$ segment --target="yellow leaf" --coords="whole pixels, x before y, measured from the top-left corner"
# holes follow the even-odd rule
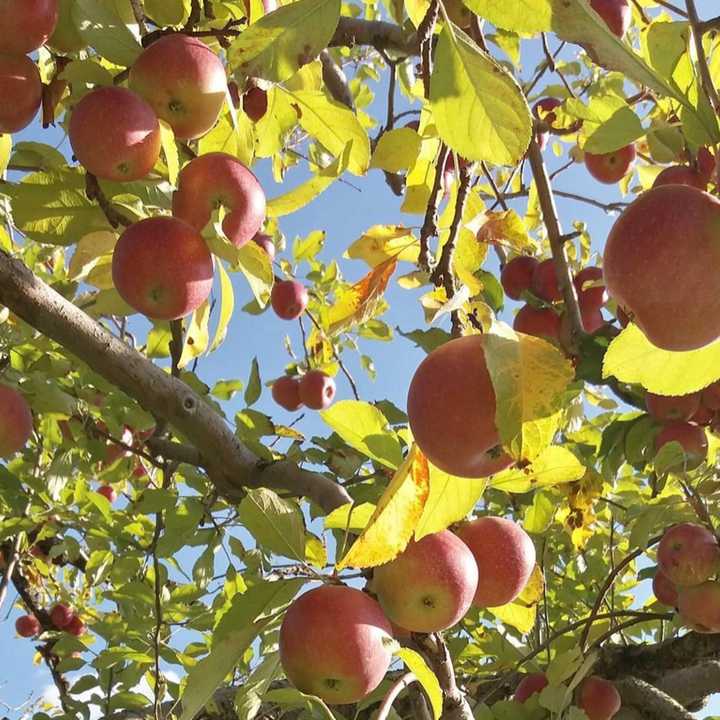
[[[400,658],[401,658],[410,671],[414,673],[418,681],[422,686],[429,698],[435,720],[441,717],[443,705],[443,694],[438,680],[436,676],[430,668],[424,658],[417,652],[409,648],[400,648],[393,653]]]
[[[161,143],[168,170],[168,179],[174,186],[177,182],[177,178],[179,171],[179,157],[177,147],[173,130],[167,122],[160,120],[161,136]]]
[[[216,263],[220,280],[220,290],[221,294],[220,313],[218,324],[212,344],[209,351],[212,352],[220,346],[225,339],[227,333],[227,329],[234,310],[234,293],[232,283],[223,265],[222,261],[218,260]]]
[[[391,259],[416,263],[418,258],[419,244],[412,231],[401,225],[374,225],[349,247],[345,254],[347,258],[364,260],[370,267],[374,268]]]
[[[378,502],[376,509],[362,533],[344,557],[337,565],[338,571],[350,566],[363,568],[376,566],[390,561],[403,551],[412,537],[425,505],[429,491],[429,471],[427,461],[417,447],[413,446],[405,461],[399,467],[389,485]]]
[[[378,168],[390,172],[396,173],[409,168],[414,164],[420,149],[421,139],[417,132],[410,128],[399,128],[383,133],[374,151],[370,165],[371,168]]]
[[[440,142],[438,138],[423,138],[418,159],[406,176],[406,192],[401,211],[407,213],[425,214],[428,200],[435,176],[435,162],[439,149]]]
[[[468,287],[472,297],[479,295],[484,287],[483,281],[474,275],[481,267],[487,254],[487,246],[477,242],[475,234],[466,228],[461,228],[456,238],[456,247],[453,256],[453,268],[463,284]]]
[[[531,631],[535,624],[537,612],[537,605],[533,604],[529,606],[517,600],[502,606],[486,609],[502,622],[515,628],[522,633],[527,633]]]
[[[428,462],[429,472],[429,494],[421,517],[415,531],[415,539],[419,540],[424,536],[444,530],[452,524],[461,520],[471,511],[484,492],[487,483],[486,479],[476,479],[460,478],[446,473]]]
[[[586,469],[570,451],[560,446],[548,446],[528,465],[521,468],[514,467],[503,471],[493,476],[488,483],[490,487],[510,493],[524,493],[534,488],[547,487],[574,481],[580,479],[585,474]]]
[[[513,209],[502,212],[487,212],[477,233],[478,242],[490,244],[499,244],[509,247],[518,252],[533,245],[528,235],[526,226],[522,219]]]
[[[112,232],[103,230],[89,233],[79,240],[69,266],[69,277],[73,280],[84,280],[90,272],[103,257],[111,259],[113,250],[117,241],[117,236]]]
[[[655,347],[645,336],[637,325],[631,323],[612,341],[604,357],[603,370],[603,377],[615,376],[620,382],[641,385],[651,392],[662,395],[686,395],[701,389],[720,378],[720,340],[697,350],[682,352],[672,352]]]
[[[185,367],[190,361],[203,354],[207,348],[209,343],[209,325],[210,305],[207,300],[193,313],[191,322],[186,334],[182,355],[179,364],[180,369]]]
[[[0,176],[4,173],[8,165],[12,148],[12,137],[8,134],[0,134]]]
[[[308,533],[305,540],[305,560],[316,567],[323,569],[327,563],[327,552],[325,547],[319,538],[312,534]]]
[[[335,529],[355,531],[362,531],[367,525],[375,510],[375,505],[371,503],[363,503],[359,505],[352,503],[348,503],[336,509],[324,518],[324,525],[325,529]]]
[[[522,602],[528,605],[533,604],[537,604],[543,596],[543,592],[545,584],[545,580],[539,565],[536,564],[528,582],[518,598]]]

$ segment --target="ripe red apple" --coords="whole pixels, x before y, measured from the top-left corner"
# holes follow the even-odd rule
[[[704,179],[708,182],[712,180],[716,170],[716,159],[710,150],[707,147],[703,146],[698,149],[697,158],[697,165],[698,171]]]
[[[173,214],[200,231],[208,224],[215,209],[224,206],[228,211],[222,222],[223,232],[233,244],[239,247],[250,241],[258,231],[265,219],[266,204],[265,195],[255,175],[238,160],[227,153],[215,152],[199,156],[186,165],[178,175],[178,188],[173,197]]]
[[[16,619],[15,628],[18,635],[25,638],[29,638],[38,635],[41,631],[41,627],[37,618],[33,615],[24,615]]]
[[[539,693],[549,684],[545,673],[539,672],[526,675],[518,684],[513,697],[514,702],[523,703],[534,694]]]
[[[299,395],[300,399],[304,405],[311,409],[320,410],[327,408],[332,404],[336,391],[336,387],[333,378],[322,371],[318,370],[311,370],[300,378],[299,385]]]
[[[309,299],[307,290],[298,280],[286,280],[284,281],[276,282],[271,293],[271,304],[274,311],[281,319],[288,320],[293,320],[298,318],[306,309]]]
[[[185,140],[197,138],[208,132],[216,124],[226,96],[227,86],[226,74],[222,63],[209,47],[198,39],[181,34],[163,36],[144,50],[130,69],[129,86],[143,97],[153,108],[158,117],[169,123],[177,138]]]
[[[438,347],[422,361],[415,372],[408,391],[407,408],[411,430],[419,447],[432,463],[445,472],[462,477],[485,477],[506,467],[513,461],[502,449],[495,422],[496,406],[495,394],[484,356],[484,336],[475,335],[454,339]]]
[[[679,185],[668,185],[652,189],[644,193],[629,205],[614,224],[607,241],[604,254],[604,276],[610,296],[627,311],[653,344],[661,348],[674,351],[691,350],[704,346],[720,336],[720,244],[717,239],[720,222],[720,200],[695,188]],[[692,282],[678,282],[678,278],[692,278]]]
[[[254,85],[247,89],[243,96],[243,109],[246,114],[253,122],[257,122],[265,116],[268,108],[268,103],[267,92],[263,89]]]
[[[79,616],[73,614],[73,617],[68,624],[64,627],[64,631],[74,636],[79,637],[83,635],[86,631],[86,626]]]
[[[701,402],[699,407],[695,414],[690,419],[691,422],[697,425],[704,426],[710,426],[715,418],[715,412],[707,407]]]
[[[53,32],[58,20],[58,0],[1,0],[0,5],[0,53],[7,53],[19,56],[26,55],[36,50],[44,44]]]
[[[573,281],[577,292],[580,305],[589,308],[593,307],[598,309],[607,303],[608,298],[603,279],[603,273],[601,268],[594,266],[587,266],[580,271],[575,277]]]
[[[630,170],[636,157],[636,147],[632,144],[612,152],[600,154],[593,154],[585,151],[585,164],[590,175],[600,182],[607,184],[613,184],[619,182]]]
[[[197,309],[209,295],[213,281],[213,260],[203,238],[194,228],[179,219],[168,217],[154,217],[145,219],[127,228],[116,244],[112,262],[112,276],[116,288],[125,301],[135,309],[151,318],[166,320],[181,318]]]
[[[687,421],[691,419],[700,408],[700,393],[694,393],[682,396],[664,396],[658,395],[648,392],[645,399],[645,402],[648,413],[657,420],[661,422],[678,421]]]
[[[627,0],[590,0],[590,5],[602,18],[612,33],[621,38],[625,35],[630,25],[632,18],[632,12],[629,4]]]
[[[23,395],[13,388],[4,385],[0,385],[0,422],[0,458],[9,458],[17,452],[24,448],[33,433],[33,417],[29,406]]]
[[[53,607],[50,613],[50,618],[54,626],[59,629],[63,629],[66,628],[75,616],[73,610],[65,604],[59,603]]]
[[[589,720],[610,720],[619,712],[621,705],[621,698],[613,683],[597,676],[590,676],[584,680],[580,687],[578,695],[578,707],[584,711]]]
[[[392,638],[392,629],[379,604],[367,594],[355,589],[338,585],[324,585],[302,595],[292,603],[286,613],[280,631],[280,658],[287,677],[296,688],[311,695],[316,695],[331,704],[347,704],[359,701],[375,689],[381,682],[390,664],[392,656],[388,641]]]
[[[559,315],[550,308],[539,308],[526,304],[518,312],[514,320],[513,325],[514,330],[526,334],[544,338],[552,342],[559,342],[561,331],[561,319]]]
[[[75,0],[59,0],[58,9],[58,21],[52,34],[47,41],[48,45],[61,54],[68,54],[75,53],[87,47],[87,43],[81,35],[78,28],[72,13],[73,6],[75,5]]]
[[[720,548],[714,534],[703,526],[692,523],[682,523],[670,527],[664,534],[658,547],[657,556],[659,570],[674,584],[681,587],[699,585],[715,575],[720,569]]]
[[[79,101],[72,111],[69,127],[69,138],[75,157],[91,173],[100,178],[122,182],[136,180],[146,177],[157,161],[161,150],[161,138],[159,122],[152,108],[140,96],[129,90],[119,87],[100,87],[90,92]]]
[[[292,412],[298,410],[302,405],[299,393],[299,382],[296,378],[288,376],[283,376],[273,381],[271,393],[273,400],[279,405],[285,409]]]
[[[239,110],[241,102],[240,90],[237,84],[233,79],[228,82],[228,91],[234,108]]]
[[[562,105],[562,100],[551,97],[547,97],[539,100],[533,106],[532,111],[536,118],[545,122],[550,129],[554,128],[554,123],[557,118],[553,110]],[[546,149],[549,138],[549,131],[545,131],[536,133],[536,141],[542,150]]]
[[[720,633],[720,581],[707,581],[701,584],[690,587],[680,587],[678,593],[678,609],[683,620],[687,622],[695,631],[706,633]]]
[[[11,55],[2,53],[0,57],[0,133],[13,133],[18,132],[29,125],[36,115],[41,105],[42,85],[38,69],[34,62],[24,55]]]
[[[588,305],[581,301],[579,304],[581,317],[583,328],[586,333],[593,334],[602,328],[605,324],[605,320],[600,309],[592,305]]]
[[[659,568],[653,579],[652,586],[654,595],[659,602],[670,607],[677,607],[678,603],[678,588]]]
[[[276,248],[271,236],[259,232],[253,237],[253,241],[261,247],[266,253],[272,262],[274,260],[276,253]]]
[[[534,295],[547,302],[554,302],[562,299],[562,292],[560,288],[553,259],[547,259],[537,264],[533,272],[531,282],[531,289]]]
[[[702,404],[711,411],[720,411],[720,381],[716,381],[702,390]]]
[[[688,166],[673,166],[663,169],[657,176],[652,187],[656,187],[664,185],[673,184],[688,185],[703,190],[707,190],[708,180],[697,170]]]
[[[530,289],[532,280],[533,273],[539,263],[534,257],[521,255],[510,260],[502,269],[500,278],[502,286],[507,296],[516,300],[520,299],[523,293]]]
[[[101,495],[107,499],[111,504],[115,502],[117,498],[117,494],[115,490],[112,486],[107,485],[103,485],[96,491]]]
[[[390,621],[412,632],[427,633],[438,632],[453,626],[462,619],[471,606],[478,585],[478,568],[472,553],[465,543],[449,531],[427,535],[417,542],[411,541],[405,550],[394,560],[373,570],[372,588]]]
[[[682,469],[689,470],[697,468],[707,457],[708,443],[704,429],[699,426],[682,422],[674,422],[666,425],[656,437],[655,442],[656,452],[668,443],[674,441],[679,443],[682,447],[686,457],[684,463],[675,469]]]
[[[536,558],[535,548],[532,541],[525,531],[517,524],[504,518],[487,516],[472,521],[462,525],[458,532],[459,537],[467,544],[476,560],[479,572],[479,583],[473,602],[478,607],[494,607],[501,606],[514,600],[524,589],[534,569]]]

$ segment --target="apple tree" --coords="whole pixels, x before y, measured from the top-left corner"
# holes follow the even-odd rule
[[[416,0],[355,3],[332,0],[0,0],[0,596],[3,661],[12,683],[29,671],[9,659],[30,646],[58,700],[6,704],[17,717],[212,720],[271,718],[674,720],[693,718],[720,690],[720,494],[716,458],[720,442],[720,94],[720,18],[701,0]],[[289,243],[282,230],[297,212],[314,212],[341,183],[365,183],[378,178],[401,223],[381,206],[358,237],[345,239],[315,211],[312,232]],[[269,377],[249,338],[233,338],[239,318],[252,319],[285,360],[281,377]],[[384,342],[405,382],[385,384],[372,352]],[[584,220],[589,207],[607,212],[609,232]],[[578,192],[560,189],[564,176],[586,174]]]

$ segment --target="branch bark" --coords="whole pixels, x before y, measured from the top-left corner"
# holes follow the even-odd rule
[[[623,706],[628,706],[639,710],[642,716],[656,720],[693,720],[693,715],[674,699],[654,686],[635,677],[630,676],[615,682],[615,686],[618,690],[622,699]]]
[[[406,34],[400,26],[389,22],[365,20],[358,18],[343,17],[341,17],[334,35],[329,45],[330,47],[339,46],[353,47],[359,45],[368,45],[380,50],[390,51],[407,56],[419,55],[419,44],[416,34]]]

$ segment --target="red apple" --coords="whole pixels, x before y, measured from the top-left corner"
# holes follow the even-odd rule
[[[0,5],[0,53],[7,53],[19,56],[26,55],[36,50],[45,43],[53,32],[58,20],[58,0],[1,0]]]
[[[581,301],[579,306],[583,328],[586,333],[592,334],[600,330],[605,324],[605,320],[600,309],[592,305],[587,305]]]
[[[239,110],[241,103],[241,97],[239,88],[237,84],[233,79],[228,82],[228,91],[234,108]]]
[[[544,121],[549,128],[554,129],[554,123],[557,118],[553,110],[562,105],[562,100],[551,97],[547,97],[539,100],[533,106],[532,111],[536,118]],[[536,134],[536,141],[542,151],[546,148],[549,138],[549,132],[543,131]]]
[[[243,96],[243,109],[246,114],[253,122],[257,122],[265,116],[268,108],[268,103],[267,92],[261,88],[254,85],[247,89]]]
[[[612,33],[621,38],[625,35],[630,25],[632,18],[632,12],[629,4],[627,0],[590,0],[590,5],[602,18]]]
[[[100,87],[90,92],[81,99],[72,111],[69,127],[69,138],[75,157],[91,173],[100,178],[122,182],[136,180],[146,177],[158,160],[161,148],[160,126],[153,110],[140,96],[129,90],[119,87]]]
[[[2,53],[0,57],[0,133],[16,133],[29,125],[36,115],[41,105],[42,91],[42,85],[38,69],[34,62],[24,55],[11,55]],[[0,9],[4,4],[0,3]]]
[[[697,165],[698,171],[703,178],[708,182],[712,180],[716,170],[716,160],[713,154],[708,148],[703,146],[699,148],[697,155]]]
[[[450,531],[446,530],[435,534],[427,535],[417,542],[411,541],[405,550],[393,561],[375,568],[373,573],[372,588],[390,621],[412,632],[427,633],[438,632],[453,626],[462,619],[471,606],[478,585],[478,568],[470,549]]]
[[[642,194],[626,208],[614,225],[609,235],[604,251],[604,276],[610,296],[627,311],[653,344],[663,349],[678,351],[698,349],[720,337],[720,246],[717,229],[720,225],[720,200],[695,188],[679,185],[668,185],[652,189]],[[679,282],[679,277],[693,280]]]
[[[226,97],[227,83],[225,70],[219,58],[199,39],[178,33],[162,37],[144,50],[131,68],[129,78],[129,87],[144,97],[153,108],[158,117],[168,122],[177,138],[185,140],[197,138],[208,132],[216,123]]]
[[[670,527],[664,534],[658,547],[657,556],[659,570],[674,584],[681,587],[699,585],[715,575],[720,569],[720,548],[714,534],[703,526],[692,523],[682,523]]]
[[[585,713],[589,720],[610,720],[619,712],[621,705],[621,698],[613,683],[596,676],[590,676],[581,683],[578,695],[578,705]]]
[[[654,595],[660,603],[670,607],[677,607],[678,603],[678,588],[663,572],[658,569],[653,579],[652,586]]]
[[[199,156],[186,165],[178,175],[178,188],[173,197],[173,214],[200,231],[208,224],[215,209],[223,205],[228,211],[222,222],[223,232],[233,244],[239,247],[250,241],[258,231],[265,219],[266,204],[265,195],[255,175],[238,160],[232,156],[220,151]]]
[[[73,619],[75,615],[72,609],[66,605],[59,603],[53,607],[50,613],[50,618],[54,626],[59,629],[65,629]]]
[[[689,421],[700,408],[700,393],[694,393],[682,396],[664,396],[658,395],[648,392],[645,399],[645,402],[648,413],[660,422],[677,421]]]
[[[388,642],[392,637],[392,629],[379,604],[368,595],[356,589],[338,585],[324,585],[302,595],[293,602],[287,611],[280,630],[280,658],[287,677],[296,688],[305,693],[318,696],[330,704],[349,704],[361,700],[380,684],[393,658]]]
[[[307,290],[298,280],[286,280],[284,281],[276,282],[271,293],[271,304],[274,311],[281,319],[288,320],[293,320],[298,318],[306,309],[309,299]]]
[[[534,694],[539,693],[549,684],[545,673],[539,672],[526,675],[519,683],[514,693],[513,700],[519,703],[524,703],[528,698]]]
[[[547,302],[554,302],[562,299],[562,292],[560,288],[553,259],[547,259],[537,264],[533,272],[531,282],[531,290],[535,296]]]
[[[26,446],[33,432],[33,417],[29,406],[23,395],[13,388],[4,385],[0,385],[0,422],[0,458],[9,458]]]
[[[116,288],[125,301],[135,309],[151,318],[169,320],[181,318],[197,309],[208,298],[213,282],[213,261],[203,238],[194,228],[179,219],[168,217],[153,217],[138,222],[126,229],[116,244],[112,262],[112,276]]]
[[[113,487],[108,485],[104,485],[97,489],[97,493],[101,495],[107,499],[111,504],[115,502],[117,498],[117,494]]]
[[[528,304],[519,309],[513,323],[513,327],[515,331],[526,334],[544,338],[552,342],[559,342],[561,331],[561,319],[559,315],[550,308],[537,308]]]
[[[704,633],[720,633],[720,581],[707,581],[701,584],[690,587],[680,587],[678,593],[678,609],[682,619],[696,631]]]
[[[706,179],[699,171],[687,166],[673,166],[663,169],[657,176],[652,187],[656,187],[671,184],[676,184],[692,186],[702,190],[706,190],[708,183]]]
[[[304,405],[311,409],[320,410],[327,408],[332,404],[336,391],[336,387],[333,378],[322,371],[318,370],[311,370],[300,378],[299,385],[299,395],[300,399]]]
[[[701,402],[699,407],[695,414],[690,419],[691,422],[697,425],[704,426],[708,426],[712,424],[715,417],[715,412],[707,407]]]
[[[705,431],[702,427],[688,423],[680,422],[674,422],[666,425],[656,437],[655,442],[656,451],[660,450],[666,444],[674,441],[681,445],[685,454],[685,461],[674,470],[691,470],[696,468],[707,458],[708,443]]]
[[[302,403],[299,393],[299,382],[296,378],[288,376],[283,376],[273,381],[271,393],[273,400],[280,406],[289,411],[295,411],[302,407]]]
[[[577,292],[580,305],[589,308],[593,307],[598,309],[607,303],[608,298],[603,279],[602,269],[595,266],[589,266],[582,269],[575,277],[573,281]]]
[[[274,260],[276,253],[276,248],[271,236],[259,232],[253,237],[253,241],[261,247],[266,253],[272,262]]]
[[[86,631],[86,626],[79,616],[73,614],[73,617],[68,624],[64,627],[64,631],[74,636],[79,637],[83,635]]]
[[[488,516],[471,521],[461,526],[458,532],[459,537],[467,544],[476,560],[479,572],[479,582],[473,602],[478,607],[498,607],[513,601],[520,594],[527,584],[535,566],[536,558],[535,548],[532,541],[525,531],[517,524],[504,518]]]
[[[420,449],[434,465],[448,473],[463,477],[484,477],[508,466],[513,461],[502,449],[495,421],[496,407],[495,394],[484,356],[485,339],[481,334],[454,339],[438,347],[424,359],[415,372],[408,391],[407,408],[411,430]]]
[[[501,272],[500,280],[506,295],[511,298],[516,300],[520,299],[524,292],[530,289],[532,280],[533,273],[539,263],[534,257],[526,256],[517,256],[505,264]]]
[[[720,381],[716,381],[702,390],[702,404],[711,411],[720,411]]]
[[[16,619],[15,628],[18,635],[25,638],[29,638],[38,635],[41,631],[41,626],[37,618],[33,615],[24,615]]]
[[[585,151],[585,164],[590,175],[600,182],[607,184],[613,184],[619,182],[630,170],[636,157],[636,147],[632,144],[612,152],[600,154],[593,154]]]

